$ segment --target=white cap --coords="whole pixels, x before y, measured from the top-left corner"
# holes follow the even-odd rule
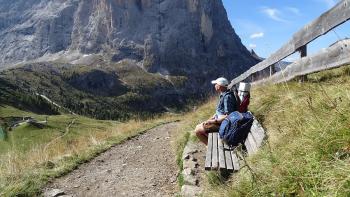
[[[218,85],[227,87],[229,84],[228,80],[226,78],[220,77],[221,78],[217,78],[217,79],[210,82],[213,84],[218,84]]]

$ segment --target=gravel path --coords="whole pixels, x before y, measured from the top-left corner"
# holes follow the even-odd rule
[[[176,131],[177,123],[170,123],[153,129],[144,134],[130,140],[122,144],[116,146],[97,157],[90,162],[82,165],[70,174],[55,180],[43,190],[44,196],[99,196],[99,197],[106,196],[175,196],[177,192],[177,179],[178,169],[175,162],[176,156],[171,145],[171,137]]]

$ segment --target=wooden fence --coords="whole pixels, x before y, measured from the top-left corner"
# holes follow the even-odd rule
[[[277,63],[295,52],[300,52],[302,57],[307,57],[307,44],[311,42],[320,36],[325,34],[334,28],[340,25],[350,19],[350,0],[341,0],[339,3],[316,19],[309,24],[305,26],[293,35],[291,40],[285,44],[268,58],[252,67],[250,69],[231,81],[229,88],[236,84],[249,78],[250,81],[254,81],[254,76],[259,72],[269,68],[270,67],[273,71],[272,67]],[[350,62],[346,56],[350,54],[348,44],[345,50],[338,50],[342,47],[336,49],[331,47],[332,49],[327,50],[328,52],[333,53],[338,52],[343,59],[336,58],[331,54],[327,55],[329,59],[321,58],[321,60],[317,60],[319,56],[311,58],[304,58],[288,66],[288,77],[293,77],[305,74],[343,65],[343,61],[347,60],[349,64]],[[319,65],[316,61],[322,61],[323,63]],[[296,65],[300,66],[297,68],[291,68]],[[312,66],[306,66],[311,64],[312,62]],[[278,75],[285,75],[281,73]],[[324,55],[326,54],[320,52]],[[338,42],[337,46],[339,46]]]
[[[267,78],[253,82],[256,85],[272,83],[279,83],[283,82],[288,81],[298,76],[302,76],[308,74],[324,70],[326,70],[350,64],[350,39],[346,39],[348,40],[343,40],[339,41],[335,44],[328,48],[323,50],[320,52],[312,56],[308,56],[300,59],[293,63],[289,65],[283,70]]]

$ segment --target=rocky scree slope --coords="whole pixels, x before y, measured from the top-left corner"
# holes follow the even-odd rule
[[[189,97],[208,90],[209,80],[223,75],[231,79],[246,70],[257,62],[242,44],[239,38],[235,33],[228,20],[227,15],[221,0],[87,0],[19,0],[15,1],[5,0],[0,0],[0,70],[16,65],[30,64],[45,65],[59,64],[82,65],[104,70],[110,67],[119,67],[126,64],[131,68],[123,68],[131,76],[135,76],[135,67],[139,67],[138,74],[142,76],[154,73],[151,83],[157,83],[158,75],[169,82],[168,93]],[[82,81],[92,78],[82,76],[74,79],[72,83],[81,84],[77,87],[91,93],[91,87],[87,87],[88,83]],[[130,90],[137,85],[121,81],[121,84]],[[114,78],[119,76],[118,70],[113,68]],[[181,78],[181,85],[172,85]],[[174,99],[163,99],[172,102]],[[168,103],[162,103],[164,107]]]

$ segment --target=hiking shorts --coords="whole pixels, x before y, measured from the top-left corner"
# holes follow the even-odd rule
[[[197,136],[198,134],[200,135],[208,137],[208,133],[214,132],[218,132],[220,127],[220,123],[215,123],[205,124],[205,122],[203,122],[202,125],[204,129],[204,131],[202,130],[198,132],[197,131]]]
[[[220,123],[213,123],[205,124],[205,122],[201,124],[203,124],[203,127],[206,133],[214,132],[218,132],[220,127]]]

